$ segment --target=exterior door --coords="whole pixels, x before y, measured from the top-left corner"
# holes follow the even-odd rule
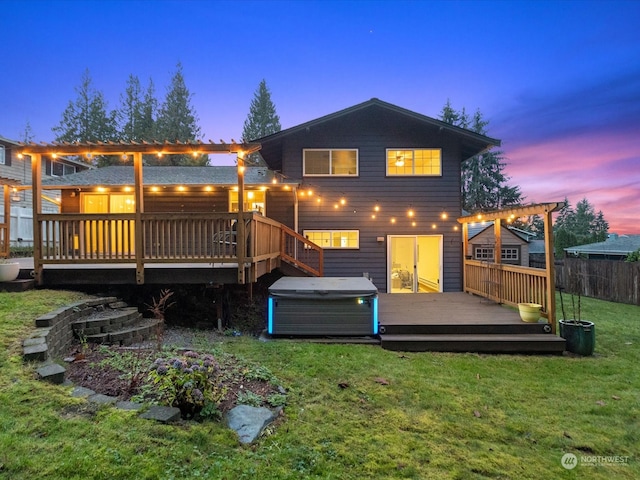
[[[442,235],[401,236],[388,236],[388,272],[387,293],[431,293],[442,292]]]

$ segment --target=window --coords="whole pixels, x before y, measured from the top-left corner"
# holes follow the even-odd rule
[[[5,155],[6,155],[5,147],[2,145],[0,145],[0,163],[1,165],[5,165],[6,163],[6,159]]]
[[[387,175],[392,176],[441,176],[441,149],[387,149]]]
[[[53,161],[51,165],[51,176],[63,176],[72,174],[76,172],[76,166],[64,164],[60,162]]]
[[[307,239],[325,249],[355,249],[359,248],[359,231],[355,230],[305,230],[304,235]]]
[[[519,247],[503,247],[501,250],[501,259],[503,262],[507,262],[511,263],[519,261],[519,254],[520,250]],[[475,253],[474,257],[476,260],[489,261],[494,261],[494,247],[475,247],[474,251]]]
[[[358,176],[358,153],[357,149],[305,149],[303,152],[303,175],[308,176]]]
[[[265,216],[266,195],[264,190],[244,190],[244,211],[247,212],[251,211],[258,212]],[[229,212],[238,212],[238,192],[231,190],[229,193]]]

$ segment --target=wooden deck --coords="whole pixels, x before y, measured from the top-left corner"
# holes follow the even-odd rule
[[[547,323],[526,323],[521,320],[517,310],[471,294],[456,293],[402,294],[379,294],[379,332],[382,347],[389,350],[408,351],[478,352],[497,353],[550,353],[559,354],[564,351],[565,341],[551,332],[551,326]]]

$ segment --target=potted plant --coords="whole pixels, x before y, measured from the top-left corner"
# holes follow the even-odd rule
[[[7,282],[15,280],[18,276],[20,271],[20,265],[18,262],[12,261],[9,259],[0,259],[0,282]]]
[[[566,349],[570,352],[586,356],[592,355],[595,347],[595,326],[593,322],[582,319],[581,300],[581,287],[580,280],[577,276],[572,289],[577,294],[571,293],[571,318],[567,317],[564,301],[562,293],[563,287],[559,286],[561,309],[563,318],[559,320],[560,336],[566,340]]]

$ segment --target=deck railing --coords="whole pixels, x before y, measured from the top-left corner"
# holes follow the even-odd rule
[[[546,288],[547,284],[545,270],[520,266],[490,263],[474,260],[465,260],[464,264],[465,272],[465,291],[479,295],[499,303],[516,306],[520,303],[534,303],[542,305],[543,314],[547,312]]]
[[[10,249],[9,228],[5,222],[0,225],[0,258],[8,258]]]
[[[283,225],[282,228],[282,238],[281,255],[282,259],[294,265],[312,275],[319,276],[323,276],[323,249],[303,236],[291,229]]]
[[[99,263],[160,263],[238,263],[240,252],[243,264],[255,265],[260,262],[276,260],[281,257],[313,275],[322,275],[322,249],[278,222],[254,213],[243,214],[245,225],[243,239],[238,238],[237,213],[142,213],[140,222],[141,232],[136,231],[136,214],[42,214],[37,217],[41,234],[41,248],[35,250],[40,264]],[[136,235],[143,235],[138,244],[142,246],[142,252],[136,252]]]

